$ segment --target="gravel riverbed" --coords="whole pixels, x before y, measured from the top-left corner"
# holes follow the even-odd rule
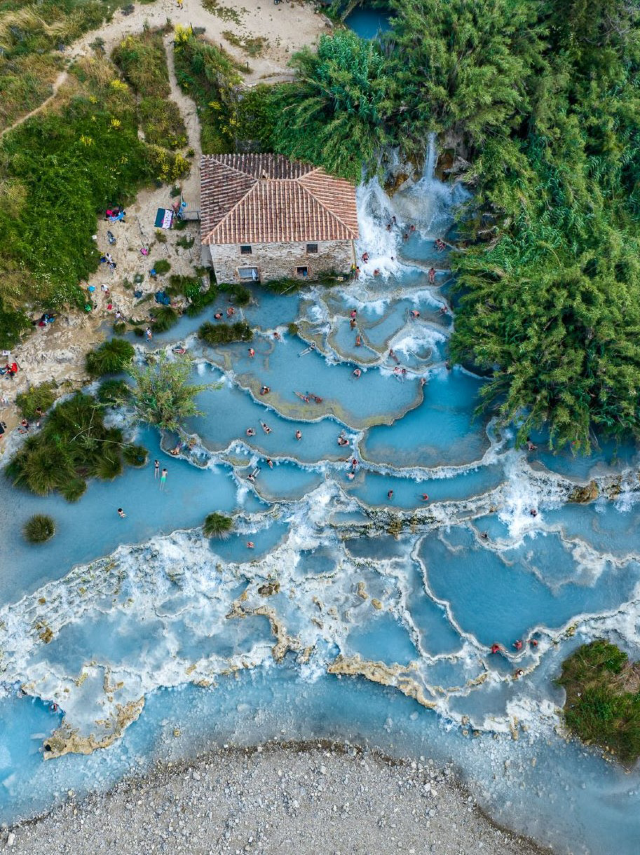
[[[125,781],[106,794],[95,794],[77,802],[71,793],[67,802],[47,815],[1,831],[0,844],[7,851],[37,855],[94,855],[98,853],[271,853],[282,855],[361,855],[379,853],[458,855],[485,852],[489,855],[531,855],[543,852],[533,843],[494,825],[477,807],[472,797],[458,784],[453,768],[440,768],[428,760],[400,762],[350,746],[316,743],[272,746],[250,749],[221,749],[193,762],[161,766],[147,777]]]

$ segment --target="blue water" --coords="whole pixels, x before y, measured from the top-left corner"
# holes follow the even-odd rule
[[[136,439],[149,449],[150,463],[109,482],[93,482],[78,503],[31,496],[0,480],[0,646],[4,679],[0,693],[0,821],[33,815],[60,801],[66,792],[106,788],[126,774],[143,772],[159,759],[187,758],[212,745],[322,736],[363,741],[394,754],[452,759],[488,811],[500,821],[565,851],[635,853],[640,834],[639,777],[601,759],[597,752],[558,736],[562,691],[553,683],[563,659],[581,642],[605,635],[639,658],[640,509],[635,447],[603,444],[586,460],[542,449],[526,454],[513,449],[513,432],[500,433],[475,414],[483,380],[445,363],[452,318],[438,311],[448,295],[447,254],[433,251],[433,238],[448,231],[457,194],[425,174],[417,192],[385,201],[375,184],[359,191],[362,236],[356,252],[368,252],[384,270],[346,286],[280,296],[252,287],[252,303],[236,313],[256,327],[253,359],[244,343],[210,349],[193,336],[200,324],[230,304],[225,294],[197,320],[188,318],[150,344],[163,350],[183,341],[196,360],[193,382],[217,384],[197,397],[202,414],[184,425],[196,444],[184,458],[167,455],[177,438],[140,428]],[[145,698],[144,711],[108,749],[43,762],[42,745],[63,719],[81,734],[103,739],[115,707]],[[36,511],[53,515],[58,529],[51,542],[35,548],[24,541],[20,528]],[[212,511],[232,515],[235,525],[228,539],[204,539],[199,527]],[[588,506],[564,502],[572,486],[597,477],[602,497]],[[340,678],[326,673],[339,655],[352,663],[361,676]],[[409,240],[385,228],[393,209],[401,222],[417,224]],[[387,687],[365,677],[374,662],[390,677]],[[155,457],[170,474],[164,491],[152,473]],[[439,265],[436,286],[428,285],[425,264]],[[438,707],[430,711],[404,693],[420,695]],[[298,323],[299,335],[288,335],[290,322]],[[348,324],[355,308],[357,333]]]
[[[362,38],[367,39],[372,39],[377,37],[381,33],[389,29],[389,14],[383,10],[365,6],[366,7],[357,8],[349,14],[345,20],[345,24]]]

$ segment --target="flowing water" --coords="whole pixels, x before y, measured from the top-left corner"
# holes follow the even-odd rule
[[[0,481],[1,690],[0,699],[0,821],[9,822],[47,809],[68,792],[107,787],[127,773],[144,771],[158,758],[187,757],[211,744],[325,736],[366,741],[392,753],[454,760],[488,811],[499,820],[569,852],[637,852],[640,832],[640,778],[562,735],[558,710],[563,694],[554,684],[561,662],[580,642],[605,635],[639,658],[638,476],[635,447],[600,445],[589,459],[514,450],[512,433],[473,415],[483,380],[445,362],[453,322],[446,298],[450,281],[448,251],[436,252],[433,238],[446,236],[466,192],[434,180],[432,150],[423,177],[412,189],[389,200],[376,180],[359,188],[361,278],[356,282],[279,297],[259,289],[243,314],[256,329],[253,359],[246,345],[203,348],[193,332],[225,303],[223,298],[197,321],[187,319],[153,343],[170,350],[180,340],[195,358],[194,381],[215,386],[199,396],[204,415],[188,423],[194,447],[179,459],[166,454],[176,439],[141,430],[137,437],[170,471],[164,492],[149,465],[108,483],[93,482],[78,504],[23,494]],[[34,511],[53,514],[59,528],[52,542],[36,548],[22,541],[20,527]],[[206,540],[199,526],[213,510],[234,515],[235,531],[227,540]],[[42,759],[57,727],[69,746],[94,752]],[[567,502],[572,490],[595,479],[601,496],[588,506]],[[112,416],[126,425],[126,412]]]

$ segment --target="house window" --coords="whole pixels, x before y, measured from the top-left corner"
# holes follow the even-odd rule
[[[296,268],[296,273],[299,278],[307,278],[308,276],[308,267],[306,266],[300,266]]]
[[[318,244],[316,243],[308,243],[306,247],[307,254],[317,254],[318,252]]]
[[[258,267],[242,267],[238,269],[238,274],[240,279],[246,281],[259,281]]]
[[[252,249],[251,245],[241,245],[240,247],[240,251],[241,255],[248,255],[252,254]]]

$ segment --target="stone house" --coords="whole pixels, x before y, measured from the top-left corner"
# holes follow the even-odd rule
[[[203,258],[211,261],[218,282],[231,283],[289,278],[315,279],[323,272],[348,273],[355,263],[354,241],[359,237],[354,185],[345,180],[330,176],[322,169],[288,159],[282,155],[247,153],[203,156],[201,162],[201,194],[200,209]]]

